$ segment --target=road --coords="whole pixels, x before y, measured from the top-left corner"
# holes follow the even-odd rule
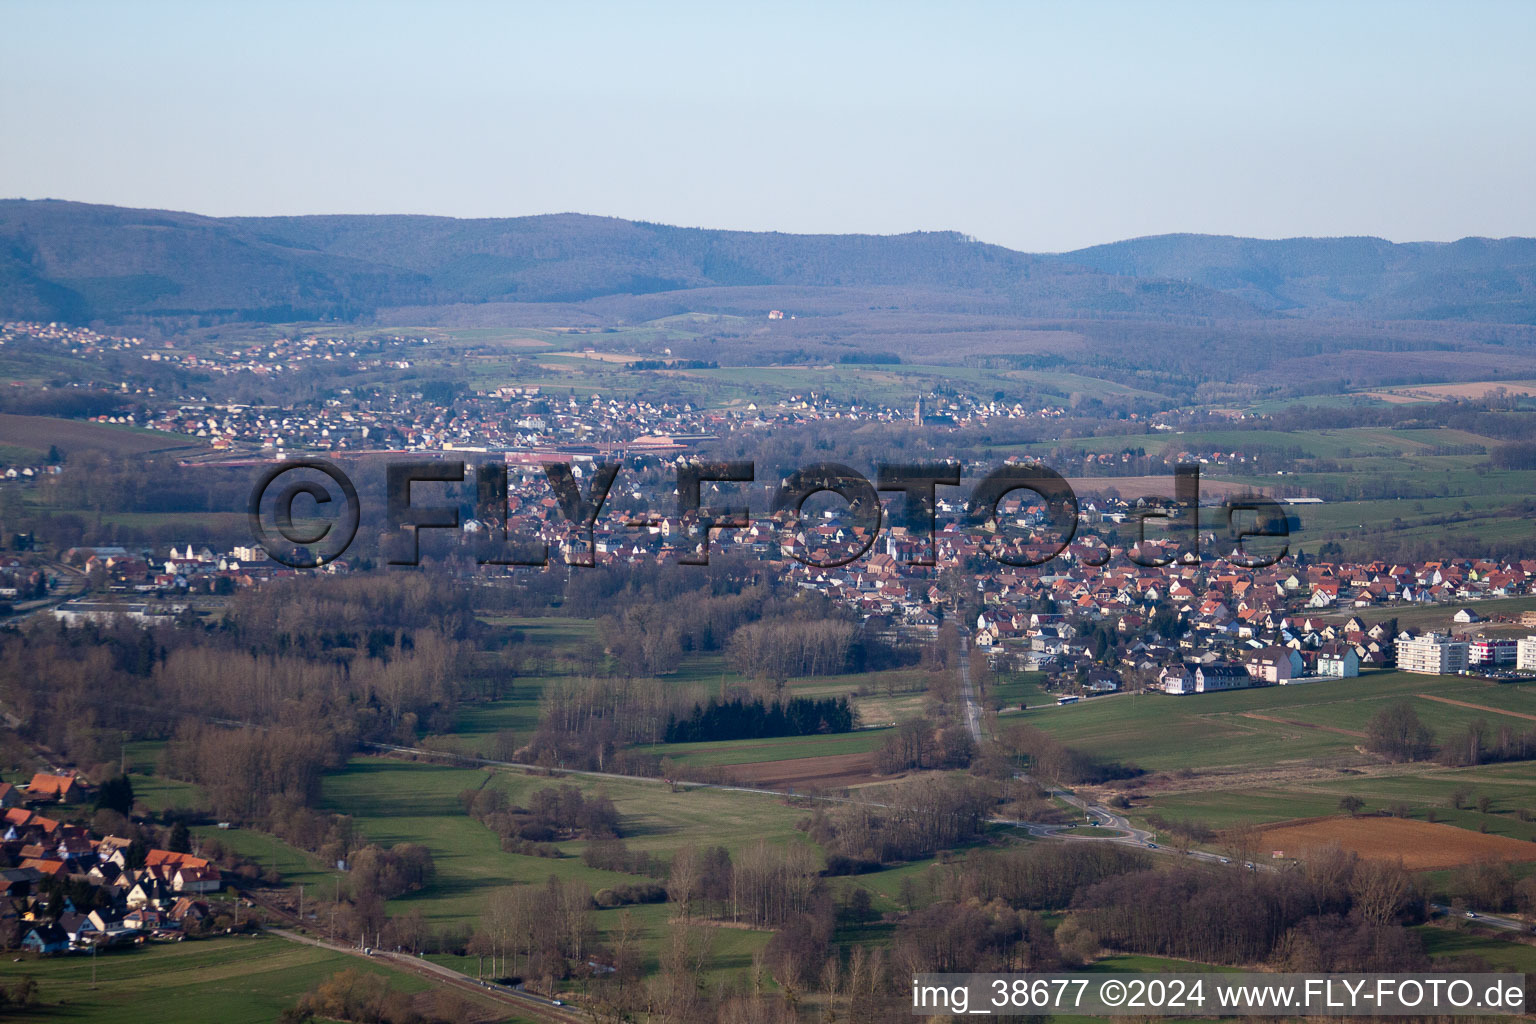
[[[1475,920],[1477,924],[1502,930],[1524,932],[1536,930],[1532,925],[1515,919],[1473,911],[1464,911],[1458,912],[1446,905],[1432,903],[1430,906],[1433,911],[1453,917],[1464,917]]]
[[[1154,832],[1132,825],[1127,818],[1104,806],[1089,803],[1067,789],[1038,782],[1027,773],[1019,772],[1014,777],[1038,785],[1050,795],[1081,811],[1087,823],[1086,829],[1068,825],[993,818],[988,822],[1025,829],[1032,837],[1087,841],[1110,842],[1165,853],[1176,852],[1157,846]],[[959,645],[958,662],[965,721],[973,740],[979,745],[982,741],[981,710],[971,678],[968,640],[962,632]],[[1190,851],[1185,855],[1192,859],[1224,864],[1229,862],[1229,858],[1201,851]]]
[[[979,746],[982,741],[981,722],[981,710],[975,694],[970,672],[969,651],[969,642],[962,629],[960,636],[958,664],[966,725],[974,742]]]

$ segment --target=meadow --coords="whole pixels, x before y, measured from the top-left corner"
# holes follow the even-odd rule
[[[491,890],[516,883],[543,884],[548,878],[577,879],[594,890],[644,881],[637,876],[587,867],[580,858],[586,841],[557,842],[560,856],[553,858],[506,853],[494,833],[464,813],[457,794],[488,785],[506,791],[513,803],[526,802],[533,789],[573,784],[588,794],[607,793],[621,814],[621,833],[630,849],[668,857],[684,845],[721,845],[738,852],[763,840],[775,843],[804,842],[794,826],[807,812],[774,797],[700,789],[678,790],[656,781],[605,779],[458,768],[380,758],[354,757],[345,770],[327,777],[323,797],[326,808],[352,815],[367,841],[387,846],[402,842],[423,843],[433,852],[438,877],[425,890],[390,901],[390,914],[402,914],[418,908],[434,927],[448,925],[475,926]],[[597,911],[599,934],[612,935],[628,920],[638,943],[653,959],[667,931],[673,908],[663,903]],[[724,970],[742,958],[749,963],[752,951],[767,942],[767,932],[719,929],[716,970]]]
[[[386,977],[393,988],[416,994],[430,987],[424,979],[354,956],[266,936],[243,936],[148,946],[137,950],[121,950],[95,957],[78,956],[0,961],[0,982],[30,976],[38,982],[38,1007],[8,1019],[66,1020],[84,1024],[269,1024],[284,1010],[295,1004],[301,995],[332,974],[348,968]]]
[[[1355,751],[1367,722],[1380,708],[1407,699],[1425,723],[1440,733],[1455,731],[1480,718],[1499,725],[1500,715],[1424,699],[1418,694],[1429,694],[1524,714],[1536,713],[1536,684],[1499,684],[1477,679],[1384,672],[1348,679],[1175,697],[1157,693],[1103,697],[1064,707],[1049,705],[1031,709],[1015,719],[1041,728],[1067,744],[1082,747],[1102,757],[1160,771],[1262,768],[1319,761],[1360,760]],[[1521,732],[1534,723],[1511,717]]]

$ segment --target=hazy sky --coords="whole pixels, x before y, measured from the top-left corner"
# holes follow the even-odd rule
[[[0,2],[0,196],[47,197],[222,214],[376,212],[495,216],[575,211],[698,226],[813,232],[881,232],[950,228],[1027,251],[1060,250],[1137,235],[1189,231],[1267,236],[1374,234],[1401,241],[1536,233],[1536,2],[1481,3],[929,4],[300,4]]]

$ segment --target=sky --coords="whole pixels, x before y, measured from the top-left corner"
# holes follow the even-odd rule
[[[1024,251],[1058,251],[1152,233],[1195,232],[1273,237],[1374,234],[1397,241],[1536,234],[1536,3],[961,3],[526,4],[422,3],[192,4],[0,0],[0,197],[53,198],[224,215],[402,213],[497,217],[573,211],[690,226],[795,232],[957,231]]]

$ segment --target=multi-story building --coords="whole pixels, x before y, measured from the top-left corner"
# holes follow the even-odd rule
[[[1469,643],[1443,634],[1430,633],[1396,641],[1397,667],[1403,671],[1424,674],[1455,674],[1466,670],[1469,666]]]
[[[1196,693],[1204,693],[1249,687],[1255,684],[1255,677],[1251,676],[1245,668],[1238,664],[1223,662],[1216,662],[1197,667],[1194,672]]]
[[[1483,638],[1469,642],[1469,660],[1472,665],[1492,666],[1513,664],[1517,659],[1517,641],[1513,639],[1495,639]]]
[[[1517,641],[1517,669],[1521,671],[1536,671],[1536,634]]]

